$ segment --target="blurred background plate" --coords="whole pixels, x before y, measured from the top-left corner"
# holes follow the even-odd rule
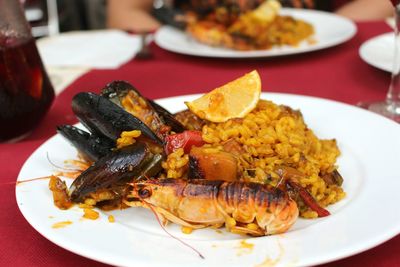
[[[239,51],[217,47],[213,47],[199,43],[189,36],[183,31],[177,29],[170,26],[163,26],[155,33],[155,40],[156,44],[164,49],[177,53],[198,56],[211,57],[234,58],[265,57],[278,56],[302,53],[318,50],[337,45],[346,41],[353,37],[357,30],[356,26],[351,20],[334,14],[320,11],[283,8],[279,15],[290,15],[297,19],[301,19],[312,24],[315,30],[314,40],[318,41],[314,44],[310,44],[305,41],[296,47],[290,46],[275,47],[267,50]]]
[[[60,34],[56,36],[42,38],[37,41],[39,52],[43,61],[46,66],[59,67],[81,67],[101,69],[114,69],[119,67],[133,58],[140,49],[140,37],[130,34],[120,30],[108,29],[106,30],[78,31],[73,31]],[[116,43],[118,47],[116,50]]]
[[[394,47],[394,35],[391,31],[390,33],[386,33],[375,37],[365,42],[360,46],[359,53],[361,58],[367,63],[375,67],[388,72],[391,72],[393,67]]]

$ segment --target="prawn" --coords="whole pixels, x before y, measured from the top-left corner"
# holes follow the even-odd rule
[[[224,225],[230,232],[255,236],[271,235],[286,232],[294,223],[298,217],[299,211],[296,202],[290,198],[286,192],[278,188],[263,184],[239,181],[231,182],[215,180],[205,180],[201,179],[189,180],[165,178],[167,179],[149,179],[132,184],[133,189],[125,203],[130,206],[151,208],[165,224],[170,221],[180,225],[194,229],[209,227],[217,228]]]

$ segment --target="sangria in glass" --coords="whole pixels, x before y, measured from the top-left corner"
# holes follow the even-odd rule
[[[54,91],[42,62],[35,43],[35,39],[31,35],[30,28],[26,20],[21,6],[19,0],[0,0],[0,142],[11,141],[24,137],[38,124],[48,110],[54,98]]]

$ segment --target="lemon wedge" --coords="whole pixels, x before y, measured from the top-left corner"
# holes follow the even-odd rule
[[[191,102],[184,102],[187,106],[194,114],[203,119],[213,122],[224,122],[233,118],[242,118],[245,116],[255,108],[259,100],[261,91],[261,81],[258,72],[255,70],[247,74],[222,86],[217,88],[195,100]]]
[[[266,22],[272,22],[278,15],[280,11],[281,7],[281,5],[279,1],[275,0],[269,0],[267,1],[266,1],[258,7],[258,8],[251,12],[251,15],[260,20]]]

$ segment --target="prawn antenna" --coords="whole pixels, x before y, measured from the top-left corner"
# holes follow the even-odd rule
[[[59,169],[67,171],[76,171],[76,169],[70,168],[62,167],[58,165],[57,165],[53,162],[52,161],[49,156],[49,154],[50,153],[46,152],[46,157],[48,161],[50,164],[51,165],[56,168]]]
[[[20,182],[16,181],[12,181],[8,182],[5,182],[0,184],[1,186],[12,185],[16,185]]]
[[[201,259],[205,259],[205,257],[196,249],[187,243],[175,236],[168,232],[162,224],[159,218],[157,213],[154,209],[152,205],[141,198],[138,198],[147,206],[148,206],[155,216],[158,223],[163,230],[171,237],[176,240],[180,242],[184,245],[196,252]]]
[[[43,176],[45,177],[41,177],[33,178],[25,180],[13,182],[13,183],[17,185],[22,183],[35,181],[40,180],[44,180],[49,179],[52,177],[50,176]],[[8,184],[7,182],[6,184]]]
[[[52,177],[50,176],[43,176],[45,177],[40,177],[34,178],[18,181],[12,181],[8,182],[0,183],[0,185],[18,185],[23,183],[36,181],[39,180],[44,180],[49,179]]]
[[[280,178],[278,182],[275,187],[276,188],[278,188],[282,183],[284,179],[283,175],[282,177],[281,175]]]

